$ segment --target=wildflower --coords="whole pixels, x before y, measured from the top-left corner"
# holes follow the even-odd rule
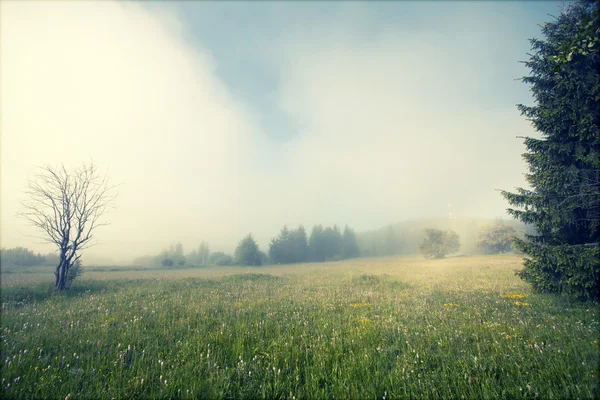
[[[519,307],[529,307],[532,305],[529,303],[525,302],[515,301],[514,304],[515,305]]]
[[[515,293],[509,294],[501,294],[500,296],[501,298],[518,299],[522,299],[527,297],[529,295],[525,294],[521,294],[516,292]]]

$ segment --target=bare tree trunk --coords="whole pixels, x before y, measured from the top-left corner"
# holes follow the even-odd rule
[[[69,263],[67,258],[63,252],[60,257],[60,262],[56,270],[55,274],[56,278],[55,283],[55,290],[60,291],[64,290],[66,286],[66,279],[68,272],[69,267]]]
[[[59,280],[60,275],[60,271],[62,263],[62,259],[57,266],[55,272],[54,271],[55,277],[55,289],[58,290],[59,284],[60,278]]]

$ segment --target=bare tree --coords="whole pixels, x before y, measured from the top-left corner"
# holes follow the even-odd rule
[[[44,232],[43,240],[56,245],[59,251],[59,262],[55,271],[55,290],[61,291],[68,287],[69,281],[68,277],[69,271],[73,266],[78,265],[82,250],[90,247],[94,232],[97,227],[108,224],[101,222],[101,218],[110,208],[115,197],[114,191],[115,187],[110,185],[106,176],[99,175],[96,167],[92,162],[76,167],[70,172],[62,165],[58,167],[45,166],[40,168],[40,172],[30,181],[26,192],[28,199],[22,203],[24,211],[18,214]]]

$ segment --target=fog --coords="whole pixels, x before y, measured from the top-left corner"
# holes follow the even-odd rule
[[[528,41],[558,3],[355,3],[223,3],[1,2],[0,17],[1,247],[23,246],[45,252],[53,249],[33,237],[37,232],[17,216],[28,180],[41,164],[73,166],[91,160],[118,185],[119,196],[107,218],[111,225],[97,229],[96,246],[86,251],[91,259],[125,263],[138,255],[155,254],[178,240],[188,252],[206,240],[213,250],[231,251],[242,236],[252,232],[263,250],[282,225],[304,225],[309,232],[314,223],[348,225],[361,232],[402,220],[448,216],[449,204],[457,217],[506,217],[507,204],[496,190],[524,186],[523,141],[515,137],[536,135],[514,104],[532,102],[525,84],[513,80],[528,73],[519,60],[527,59]]]

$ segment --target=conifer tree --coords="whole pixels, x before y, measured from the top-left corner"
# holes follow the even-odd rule
[[[353,258],[359,256],[359,250],[358,246],[355,232],[350,227],[346,226],[343,233],[342,238],[343,243],[342,250],[342,258]]]
[[[527,152],[523,155],[530,168],[526,178],[532,189],[518,188],[516,193],[501,192],[513,208],[508,210],[512,216],[536,228],[536,233],[514,241],[515,247],[525,253],[524,268],[517,274],[537,290],[543,292],[569,293],[581,298],[598,299],[600,292],[600,250],[598,243],[600,236],[600,152],[599,114],[600,110],[599,55],[599,7],[597,2],[579,1],[569,5],[554,21],[546,23],[542,28],[543,40],[531,39],[533,51],[530,60],[525,63],[532,73],[521,80],[531,86],[535,102],[533,106],[518,105],[520,110],[531,122],[542,138],[525,137]]]

